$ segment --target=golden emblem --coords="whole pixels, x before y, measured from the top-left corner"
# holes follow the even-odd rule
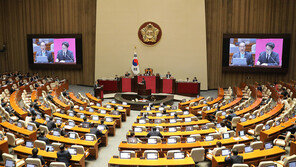
[[[150,23],[145,26],[147,27],[145,27],[140,30],[142,35],[143,41],[146,42],[153,42],[153,43],[157,42],[157,37],[159,33],[159,29],[155,27]]]

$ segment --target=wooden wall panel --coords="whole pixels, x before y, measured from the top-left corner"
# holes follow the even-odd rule
[[[205,0],[206,12],[207,47],[208,75],[208,85],[209,89],[214,89],[220,86],[225,87],[237,85],[241,82],[253,83],[256,81],[264,83],[268,81],[272,82],[281,80],[286,81],[291,79],[295,79],[296,71],[296,42],[296,0]],[[222,56],[223,34],[226,33],[291,33],[291,46],[290,55],[289,70],[287,74],[261,73],[253,74],[255,73],[222,73]]]
[[[69,80],[71,84],[75,84],[92,85],[94,81],[94,69],[95,65],[94,61],[95,57],[95,44],[96,0],[18,0],[0,0],[1,22],[0,28],[0,40],[3,33],[5,41],[8,44],[6,53],[8,58],[6,61],[7,66],[4,69],[0,68],[1,72],[5,70],[12,71],[19,70],[23,72],[39,72],[40,75],[58,76],[60,78],[65,78]],[[83,69],[79,70],[30,70],[28,66],[26,34],[82,34],[83,52]],[[1,53],[0,55],[0,61],[3,62]],[[4,29],[1,27],[4,24]]]

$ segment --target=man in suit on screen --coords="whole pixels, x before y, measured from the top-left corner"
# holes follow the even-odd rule
[[[247,52],[246,51],[246,46],[245,42],[240,42],[239,45],[239,52],[234,54],[232,57],[232,65],[237,65],[233,63],[233,59],[236,58],[245,58],[248,66],[253,66],[254,64],[253,58],[251,53]]]
[[[72,51],[68,50],[69,44],[68,42],[63,42],[62,45],[62,50],[59,50],[57,54],[57,57],[56,62],[74,62],[74,58],[73,53]]]
[[[41,49],[40,51],[36,53],[35,63],[53,63],[54,59],[53,60],[52,52],[51,52],[47,50],[46,51],[46,46],[45,42],[41,42],[40,45],[40,49]],[[41,59],[37,57],[42,57],[40,56],[47,57],[47,59]]]
[[[266,44],[266,51],[261,52],[260,54],[257,62],[256,65],[271,66],[279,66],[280,62],[279,64],[279,54],[275,52],[273,52],[273,50],[275,46],[276,45],[272,42],[270,42]]]

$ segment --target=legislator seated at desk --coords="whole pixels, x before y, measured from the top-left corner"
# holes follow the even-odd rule
[[[101,141],[100,137],[98,140],[94,134],[87,134],[83,137],[79,138],[73,138],[61,136],[59,134],[55,133],[51,134],[47,134],[46,136],[50,141],[55,142],[63,143],[67,145],[76,145],[74,144],[82,145],[85,149],[89,149],[90,155],[94,156],[96,159],[98,156],[98,147],[101,142]]]
[[[276,146],[269,146],[270,145],[269,143],[264,145],[266,145],[266,148],[262,150],[259,149],[248,152],[246,152],[238,154],[238,155],[243,157],[244,163],[249,164],[257,165],[263,160],[261,159],[270,160],[279,160],[282,155],[285,154],[285,150],[280,148]],[[222,150],[222,156],[213,156],[212,163],[212,167],[215,167],[226,166],[225,157],[227,157],[231,151],[227,150],[224,151]],[[223,154],[223,151],[224,152],[226,153]],[[268,148],[267,146],[268,145]]]
[[[27,157],[32,154],[32,152],[33,148],[25,147],[27,146],[21,146],[21,145],[14,148],[13,147],[13,151],[19,156],[22,157]],[[45,160],[54,161],[58,158],[57,155],[57,151],[53,151],[49,152],[45,150],[38,149],[38,155],[42,156]],[[76,166],[78,166],[74,164],[79,164],[79,166],[84,167],[85,167],[85,155],[83,154],[75,154],[77,155],[72,155],[70,162],[71,165]]]

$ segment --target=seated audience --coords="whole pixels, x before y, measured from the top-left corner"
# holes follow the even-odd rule
[[[35,148],[33,149],[32,150],[32,155],[29,155],[28,158],[36,158],[40,159],[42,165],[45,165],[45,161],[43,157],[40,155],[38,155],[38,150],[39,149]]]
[[[68,152],[70,151],[65,150],[65,145],[63,144],[61,144],[60,149],[61,150],[57,152],[57,161],[59,162],[63,162],[68,166],[70,165],[70,161],[72,157],[70,153]]]

